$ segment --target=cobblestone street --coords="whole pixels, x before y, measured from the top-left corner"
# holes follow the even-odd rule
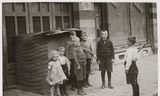
[[[126,81],[125,75],[124,68],[123,64],[118,64],[114,66],[114,70],[112,76],[112,81],[114,88],[115,89],[104,88],[106,89],[100,89],[101,85],[101,81],[100,72],[98,71],[93,72],[90,76],[90,82],[92,83],[93,87],[86,88],[84,89],[86,92],[88,94],[84,96],[132,96],[132,90],[131,85],[127,85],[125,79]],[[155,55],[153,55],[145,57],[140,58],[140,59],[137,63],[138,68],[139,66],[139,73],[138,80],[140,87],[140,96],[153,96],[153,94],[158,88],[158,58],[157,54]],[[28,94],[23,92],[23,93],[16,95],[13,92],[12,95],[13,96],[32,96],[32,94]],[[76,94],[76,90],[75,92],[71,91],[69,91],[70,96],[79,96]],[[4,96],[10,96],[11,96],[11,91],[9,95],[9,92],[5,92]],[[107,73],[106,75],[106,84],[107,82]],[[40,95],[34,95],[33,93],[33,96],[42,96]]]
[[[102,89],[100,89],[101,84],[100,73],[99,71],[94,72],[90,77],[90,82],[92,83],[93,87],[87,88],[85,88],[86,93],[87,91],[87,96],[121,96],[132,96],[132,89],[131,85],[127,85],[125,79],[126,81],[125,75],[124,68],[123,64],[119,64],[114,66],[114,70],[112,76],[113,76],[112,81],[114,88],[113,90],[108,88]],[[138,68],[139,66],[139,73],[138,80],[140,87],[140,96],[153,96],[153,94],[158,87],[158,59],[157,55],[151,55],[153,56],[142,57],[137,63]],[[106,84],[107,82],[107,73],[106,75]],[[72,93],[73,95],[71,96],[76,96],[76,95]]]

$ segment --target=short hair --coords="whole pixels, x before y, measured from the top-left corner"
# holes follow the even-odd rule
[[[132,35],[127,38],[129,42],[130,42],[134,45],[136,42],[136,37],[133,35]]]
[[[62,47],[62,46],[58,48],[58,51],[63,50],[65,50],[65,47]]]
[[[101,30],[101,33],[105,32],[109,33],[108,32],[107,30]]]
[[[81,36],[84,35],[88,36],[87,35],[87,32],[81,32]]]
[[[80,39],[79,38],[75,36],[76,37],[73,37],[72,41],[80,41]]]
[[[60,55],[59,54],[59,52],[55,50],[50,50],[48,53],[48,58],[49,60],[53,60],[53,56],[56,54]]]
[[[72,30],[71,32],[70,30],[70,35],[75,35],[76,33],[76,31]]]

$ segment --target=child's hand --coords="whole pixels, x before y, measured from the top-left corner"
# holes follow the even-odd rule
[[[99,61],[98,59],[97,64],[100,65],[100,60]]]
[[[110,61],[113,63],[116,61],[113,59]]]
[[[128,70],[126,68],[125,73],[128,74]]]
[[[80,65],[78,65],[77,68],[78,70],[81,69]]]
[[[69,69],[68,74],[70,77],[70,71]]]
[[[97,58],[96,55],[92,56],[96,59]]]

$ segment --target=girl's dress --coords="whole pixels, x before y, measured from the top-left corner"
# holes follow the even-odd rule
[[[64,79],[65,81],[66,77],[63,71],[59,60],[56,61],[50,61],[48,65],[48,69],[51,71],[48,71],[47,78],[46,77],[47,82],[51,85],[54,85],[58,83],[62,83]]]
[[[61,66],[63,70],[63,71],[67,77],[69,76],[68,72],[70,71],[70,63],[68,59],[66,59],[68,58],[64,56],[60,56],[59,58],[61,65]]]
[[[126,75],[126,80],[127,84],[136,84],[137,82],[138,70],[138,66],[137,68],[136,62],[138,58],[137,48],[133,46],[129,48],[128,48],[126,52],[126,62],[125,66],[128,70],[128,73]]]

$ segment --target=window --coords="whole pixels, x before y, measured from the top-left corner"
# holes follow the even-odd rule
[[[50,25],[49,20],[50,22],[49,17],[50,16],[44,16],[42,17],[43,27],[43,31],[49,31],[50,29]]]
[[[55,19],[56,29],[63,29],[61,30],[68,28],[72,27],[71,26],[71,7],[72,7],[70,3],[55,3],[55,7],[54,5],[55,9]]]
[[[36,32],[41,32],[41,25],[40,16],[33,16],[33,31]]]
[[[56,29],[62,29],[62,17],[60,16],[56,16]]]
[[[13,16],[7,16],[5,17],[6,25],[6,33],[7,37],[12,37],[16,35],[15,28],[15,17]]]
[[[33,18],[33,31],[34,33],[44,31],[49,31],[50,29],[50,23],[49,16],[41,16],[43,17],[37,16],[33,16],[32,20]],[[42,21],[42,25],[41,23]]]
[[[63,17],[64,23],[64,28],[69,28],[70,27],[70,23],[69,16],[65,16]]]
[[[18,34],[26,34],[26,20],[24,16],[18,16],[17,18],[17,22]]]
[[[102,27],[102,17],[101,19],[102,13],[101,15],[102,9],[102,5],[99,3],[95,3],[94,6],[95,20],[95,25],[97,33],[97,37],[100,37],[100,31]]]
[[[6,16],[5,18],[6,28],[7,42],[8,57],[8,61],[9,63],[14,62],[14,36],[16,35],[15,28],[15,17],[13,16]]]

